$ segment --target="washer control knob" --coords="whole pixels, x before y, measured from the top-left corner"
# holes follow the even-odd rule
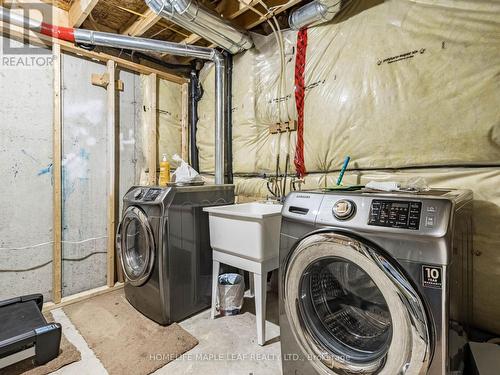
[[[347,200],[343,199],[336,202],[335,203],[332,210],[335,217],[336,218],[340,220],[347,220],[351,218],[355,213],[356,209],[355,203],[349,200]]]

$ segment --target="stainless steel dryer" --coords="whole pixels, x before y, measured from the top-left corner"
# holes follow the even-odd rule
[[[133,187],[124,195],[122,220],[117,231],[117,251],[126,278],[125,295],[128,301],[139,311],[151,319],[163,325],[178,321],[209,307],[211,303],[212,254],[209,237],[208,214],[202,211],[204,207],[230,204],[234,203],[234,185],[207,185],[192,187]]]
[[[462,371],[465,340],[463,329],[471,318],[471,205],[472,195],[471,191],[434,190],[421,194],[399,193],[326,192],[293,192],[286,198],[282,214],[280,250],[280,314],[281,342],[284,374],[423,374],[441,375]]]

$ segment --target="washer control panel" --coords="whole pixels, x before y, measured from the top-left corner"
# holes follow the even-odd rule
[[[373,199],[371,203],[368,224],[369,225],[416,230],[418,230],[420,225],[420,219],[422,208],[422,202],[414,201],[386,200],[384,199]]]
[[[292,192],[286,198],[282,212],[282,218],[316,224],[317,228],[333,227],[370,233],[390,233],[398,235],[427,235],[435,237],[444,236],[448,230],[453,207],[453,201],[447,197],[439,197],[435,195],[421,195],[406,193],[331,192],[327,193],[321,192]]]

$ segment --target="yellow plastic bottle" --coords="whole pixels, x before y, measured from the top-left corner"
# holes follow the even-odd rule
[[[170,165],[168,161],[167,156],[168,155],[164,154],[163,153],[162,160],[160,163],[160,167],[159,184],[161,186],[167,186],[167,183],[171,182],[170,181]]]

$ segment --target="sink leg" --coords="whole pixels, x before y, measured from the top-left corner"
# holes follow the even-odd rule
[[[213,262],[212,279],[212,292],[211,313],[211,319],[215,319],[217,306],[218,284],[218,279],[220,268],[220,264],[219,262],[214,260]]]
[[[253,277],[255,285],[255,302],[256,312],[257,334],[257,341],[259,345],[265,345],[265,326],[266,318],[265,320],[266,310],[266,303],[267,281],[267,272],[263,274],[258,274],[254,273]]]
[[[254,274],[250,272],[249,275],[250,291],[250,295],[251,297],[255,297],[255,287],[254,278]]]

